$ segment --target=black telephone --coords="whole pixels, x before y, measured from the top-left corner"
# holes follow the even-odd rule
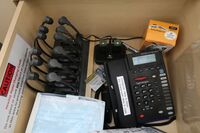
[[[128,54],[125,59],[121,59],[110,61],[105,64],[109,87],[109,91],[111,99],[113,112],[114,121],[116,126],[121,128],[132,127],[140,126],[154,123],[168,120],[175,116],[175,113],[171,95],[169,83],[165,66],[162,54],[162,52],[158,51],[152,51],[150,52],[141,53],[133,54]]]

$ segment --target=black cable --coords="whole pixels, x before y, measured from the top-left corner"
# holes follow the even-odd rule
[[[71,91],[76,91],[78,90],[71,85],[67,84],[64,84],[67,86],[73,90]]]
[[[34,42],[34,46],[36,49],[36,45],[35,47],[36,43],[37,45],[40,49],[42,52],[43,53],[50,58],[52,58],[52,56],[45,52],[40,45],[40,44],[36,38]]]
[[[40,56],[36,56],[46,64],[48,64],[48,62],[39,55]],[[30,60],[32,61],[33,60],[32,56],[34,55],[31,55]]]
[[[89,39],[90,37],[94,37],[98,39],[102,39],[101,38],[93,34],[90,35],[86,37],[85,38],[85,39]]]
[[[60,33],[62,33],[66,35],[72,39],[73,40],[75,40],[75,38],[66,28],[67,33],[65,32],[61,32],[60,30]]]
[[[40,90],[39,90],[31,86],[28,82],[29,81],[26,81],[26,85],[32,90],[36,92],[45,92]]]
[[[42,40],[46,45],[48,48],[53,49],[53,47],[48,44],[45,40]]]
[[[42,82],[43,84],[47,84],[47,82],[39,78],[38,81]]]
[[[44,71],[43,70],[36,66],[30,66],[30,71],[32,71],[31,68],[33,67],[39,71],[46,75],[48,73]]]
[[[76,27],[70,23],[69,25],[77,34],[81,34],[80,33]]]
[[[113,38],[115,37],[113,37],[109,35],[103,37],[99,37],[95,35],[91,34],[93,35],[90,35],[85,38],[83,36],[83,40],[84,39],[91,42],[97,42],[103,40],[107,40]],[[133,40],[138,39],[143,39],[143,37],[132,37],[128,38],[115,38],[117,39],[123,41]],[[96,38],[96,40],[92,40],[88,39],[88,38],[92,37],[92,36]]]
[[[139,39],[143,39],[143,37],[132,37],[128,38],[117,38],[117,39],[122,41],[131,40]]]
[[[101,87],[96,91],[95,95],[95,99],[99,99],[100,94],[102,90]]]

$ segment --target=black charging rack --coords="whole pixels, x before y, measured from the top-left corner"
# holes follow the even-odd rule
[[[82,95],[80,96],[85,96],[85,91],[86,85],[85,81],[87,77],[87,68],[88,64],[89,46],[89,41],[85,40],[82,39],[81,35],[78,35],[77,34],[75,43],[79,43],[77,44],[81,46],[76,48],[79,49],[79,55],[77,55],[80,61],[80,62],[76,64],[78,67],[78,72],[76,74],[77,79],[73,82],[71,83],[77,85],[75,86],[76,92],[69,94]],[[45,90],[48,92],[53,93],[58,93],[60,94],[65,93],[64,87],[62,88],[54,87],[53,83],[48,83]],[[65,43],[64,45],[62,41],[56,41],[55,39],[54,47],[59,46],[64,46],[66,49],[67,45]],[[53,72],[59,72],[59,70],[53,69],[49,69],[48,73]],[[60,57],[55,55],[51,55],[54,56],[52,57],[59,60]],[[68,63],[72,65],[73,65],[72,61],[71,63]],[[59,91],[62,89],[64,91]],[[67,49],[70,50],[70,49],[71,48]]]
[[[64,95],[69,94],[85,96],[85,91],[86,85],[85,81],[87,78],[88,54],[89,56],[89,40],[84,38],[80,33],[69,21],[66,17],[61,17],[58,21],[59,25],[56,29],[54,36],[54,46],[51,45],[46,41],[48,32],[49,32],[48,26],[53,24],[53,19],[47,15],[44,20],[40,26],[38,31],[37,36],[34,41],[33,51],[32,51],[30,59],[31,63],[30,64],[30,71],[26,83],[30,89],[37,92],[54,93]],[[43,88],[36,88],[30,84],[32,80],[36,81],[40,84],[42,84]],[[73,28],[76,33],[75,35],[70,33],[67,28],[69,27]],[[46,77],[46,81],[42,78],[40,77]],[[44,66],[48,70],[43,70]],[[48,49],[44,49],[45,46]],[[33,71],[32,68],[36,68]],[[44,47],[41,46],[44,45]]]

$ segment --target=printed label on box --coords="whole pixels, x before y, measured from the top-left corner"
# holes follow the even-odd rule
[[[0,117],[0,132],[7,133],[15,132],[14,131],[18,114],[24,86],[29,66],[29,62],[31,47],[18,35],[17,34],[10,52],[7,64],[3,77],[0,82],[0,111],[2,115]]]

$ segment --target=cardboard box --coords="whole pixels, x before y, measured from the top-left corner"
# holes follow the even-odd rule
[[[176,41],[178,36],[179,29],[179,25],[170,23],[163,22],[154,20],[150,20],[148,26],[146,33],[144,42],[142,48],[143,49],[150,46],[150,45],[154,44],[158,44],[160,47],[166,49],[163,51],[168,51],[176,45]]]
[[[192,42],[196,42],[200,37],[199,31],[200,17],[200,0],[128,0],[68,0],[20,0],[18,4],[9,29],[3,44],[0,54],[0,81],[2,81],[7,67],[8,58],[17,33],[28,43],[32,45],[40,24],[43,20],[45,15],[49,15],[55,19],[55,23],[49,33],[48,38],[52,38],[55,29],[58,25],[57,20],[60,16],[67,16],[72,22],[81,32],[85,37],[90,34],[94,34],[100,36],[111,35],[121,37],[141,36],[143,27],[147,27],[146,20],[150,18],[158,18],[163,21],[176,21],[180,23],[181,27],[181,35],[177,44],[181,47],[175,47],[172,52],[167,53],[165,56],[168,67],[172,89],[174,96],[175,107],[177,112],[177,120],[168,125],[157,127],[160,129],[168,133],[199,133],[200,131],[199,125],[200,111],[200,107],[198,101],[200,101],[200,95],[199,82],[200,78],[199,73],[200,73],[199,52],[196,46],[192,52],[189,46],[194,47]],[[18,112],[18,116],[15,128],[13,133],[24,133],[27,125],[36,95],[37,94],[26,86],[25,85]],[[88,75],[91,75],[96,67],[94,61],[93,52],[95,43],[91,42],[90,47],[90,51],[88,67]],[[139,42],[137,45],[136,40],[128,40],[127,43],[137,48],[139,47]],[[87,93],[88,98],[95,95],[88,86]],[[54,40],[48,40],[49,44],[54,44]],[[5,115],[2,111],[0,118]],[[34,84],[34,86],[42,86],[39,84]],[[192,61],[196,64],[191,63],[187,61]],[[196,52],[196,56],[192,54]],[[12,133],[10,130],[6,132]],[[19,50],[22,47],[18,46]]]

